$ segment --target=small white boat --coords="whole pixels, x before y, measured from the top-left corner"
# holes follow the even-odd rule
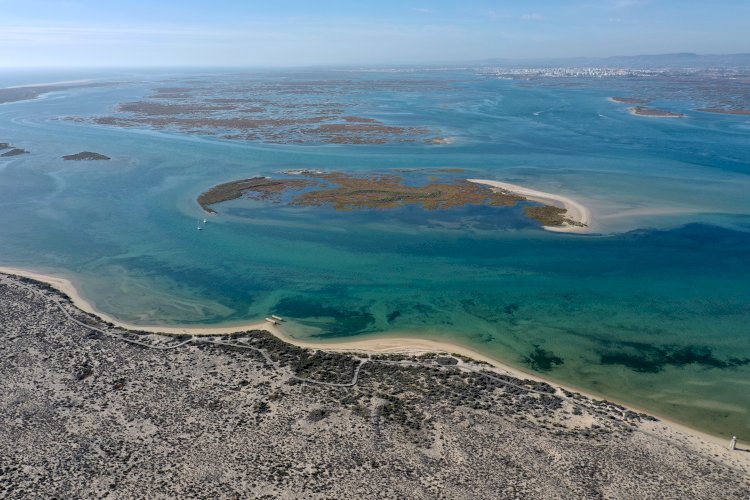
[[[284,321],[282,317],[275,315],[271,315],[271,318],[279,322]]]
[[[203,219],[203,223],[204,225],[207,224],[207,219]]]
[[[275,319],[269,318],[265,318],[265,320],[273,325],[277,325],[278,323]]]

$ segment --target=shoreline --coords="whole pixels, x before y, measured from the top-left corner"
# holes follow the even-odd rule
[[[660,414],[603,395],[599,395],[527,372],[480,353],[470,348],[448,342],[417,338],[395,337],[387,337],[337,342],[317,342],[300,340],[289,336],[279,327],[268,322],[233,324],[211,327],[184,327],[149,325],[145,326],[126,323],[99,311],[77,291],[74,282],[67,278],[45,274],[31,270],[7,266],[0,266],[0,273],[24,277],[45,283],[68,295],[75,306],[84,311],[98,316],[105,321],[127,330],[174,335],[214,336],[249,330],[265,330],[286,343],[300,347],[333,352],[371,354],[393,354],[416,355],[435,352],[461,355],[476,361],[488,363],[494,370],[517,378],[534,380],[547,383],[554,387],[578,393],[590,399],[604,399],[619,404],[637,412],[652,415],[658,418],[658,422],[642,422],[644,433],[668,434],[671,438],[687,435],[696,447],[712,445],[712,453],[722,450],[727,451],[728,437],[711,434],[674,421]],[[743,463],[750,466],[750,453],[727,453],[725,457],[738,464]]]
[[[273,325],[269,322],[228,323],[220,326],[183,326],[139,325],[125,322],[99,310],[79,292],[74,283],[70,279],[21,268],[0,266],[0,273],[15,275],[32,279],[50,285],[69,296],[74,305],[83,311],[98,316],[103,320],[126,330],[175,335],[214,336],[240,331],[255,330],[266,330],[281,340],[298,347],[325,350],[337,352],[354,352],[384,354],[421,354],[438,351],[457,354],[488,363],[517,377],[534,378],[540,381],[546,380],[508,365],[464,346],[447,342],[426,339],[402,337],[388,337],[359,340],[328,342],[319,342],[300,340],[288,335],[277,325]]]
[[[335,497],[392,495],[429,497],[441,492],[457,497],[530,496],[539,498],[626,497],[643,492],[650,497],[715,498],[717,490],[742,499],[750,486],[750,454],[743,446],[736,453],[690,433],[681,432],[611,402],[568,393],[556,387],[501,375],[491,368],[454,355],[455,360],[434,353],[427,359],[402,356],[368,357],[352,353],[335,354],[293,347],[265,331],[246,332],[238,337],[173,337],[147,333],[128,334],[79,309],[54,287],[35,280],[2,274],[0,278],[0,322],[4,327],[2,402],[5,417],[0,437],[11,465],[4,470],[3,488],[9,492],[42,491],[48,496],[64,496],[73,488],[76,496],[105,496],[116,490],[131,498],[159,494],[181,497],[211,488],[210,497],[232,492],[241,496]],[[403,483],[402,474],[428,479]],[[238,485],[237,476],[253,479]],[[57,432],[48,432],[51,420]]]
[[[672,119],[677,118],[686,118],[685,114],[669,112],[652,108],[646,108],[638,106],[634,107],[629,107],[628,110],[631,115],[639,117],[656,118],[668,118]]]
[[[126,330],[142,331],[150,333],[161,333],[173,335],[187,334],[198,335],[214,335],[225,334],[231,331],[263,329],[270,330],[271,325],[267,322],[248,323],[211,327],[182,327],[151,325],[138,325],[125,322],[99,310],[79,292],[73,281],[68,278],[46,274],[28,269],[5,266],[0,266],[0,273],[12,274],[36,280],[50,285],[69,296],[75,306],[83,311],[98,316],[103,320]]]
[[[543,226],[544,230],[555,232],[584,234],[591,232],[592,215],[590,209],[570,198],[561,195],[535,190],[518,185],[500,181],[481,179],[466,179],[470,182],[491,186],[505,191],[523,196],[532,201],[558,206],[562,205],[566,210],[566,217],[576,222],[584,225],[583,227],[571,225],[553,226]]]

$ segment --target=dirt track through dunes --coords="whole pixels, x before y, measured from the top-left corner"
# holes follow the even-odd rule
[[[261,331],[195,338],[119,330],[78,309],[54,289],[19,277],[1,276],[0,287],[0,435],[0,496],[12,498],[69,496],[82,497],[222,497],[339,498],[357,496],[389,498],[504,498],[716,498],[717,490],[738,498],[750,487],[746,465],[726,449],[684,434],[662,431],[663,422],[653,422],[622,407],[559,390],[546,383],[504,376],[460,357],[426,352],[418,357],[393,354],[367,357],[295,347]]]

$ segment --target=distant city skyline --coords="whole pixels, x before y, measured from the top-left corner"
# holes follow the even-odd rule
[[[498,58],[516,59],[590,57],[681,52],[712,53],[750,52],[750,36],[746,25],[750,15],[750,1],[736,0],[711,2],[684,0],[539,0],[528,2],[382,1],[365,4],[343,0],[259,2],[232,0],[205,2],[167,0],[159,1],[97,2],[90,0],[0,0],[0,68],[28,67],[275,66],[414,64],[435,64]]]

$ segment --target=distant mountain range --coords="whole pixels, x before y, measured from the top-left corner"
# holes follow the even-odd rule
[[[615,56],[603,58],[586,58],[530,59],[525,60],[496,58],[479,61],[475,64],[514,67],[614,67],[632,69],[649,69],[660,68],[681,69],[694,68],[698,69],[717,68],[737,68],[750,69],[750,53],[728,54],[712,54],[674,53],[672,54],[638,55],[630,56]]]

